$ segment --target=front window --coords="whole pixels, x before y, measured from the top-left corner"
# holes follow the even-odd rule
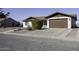
[[[45,20],[43,20],[43,25],[47,25],[47,21]]]
[[[25,22],[25,25],[27,25],[27,22]]]
[[[2,25],[0,22],[0,27]]]

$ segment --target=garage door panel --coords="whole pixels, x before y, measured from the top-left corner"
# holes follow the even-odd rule
[[[67,24],[67,20],[60,19],[62,20],[50,20],[50,24],[49,22],[50,26],[50,28],[67,28],[68,27]]]

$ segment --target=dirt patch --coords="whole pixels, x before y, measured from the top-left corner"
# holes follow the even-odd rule
[[[8,31],[16,28],[0,28],[0,32],[3,32]]]
[[[34,30],[22,29],[18,29],[20,30],[15,30],[11,33],[22,33],[20,34],[25,33],[32,31],[34,31]]]
[[[17,33],[25,33],[29,31],[30,30],[20,30],[16,31],[13,32]]]

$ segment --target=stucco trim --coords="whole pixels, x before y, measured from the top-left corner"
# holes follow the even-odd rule
[[[68,18],[68,29],[71,29],[71,18]]]
[[[23,22],[23,28],[27,28],[28,26],[27,27],[26,22]]]

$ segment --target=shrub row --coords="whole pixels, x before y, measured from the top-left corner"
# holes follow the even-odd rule
[[[32,28],[33,30],[37,29],[41,29],[43,25],[43,21],[41,20],[33,20],[32,23]]]

